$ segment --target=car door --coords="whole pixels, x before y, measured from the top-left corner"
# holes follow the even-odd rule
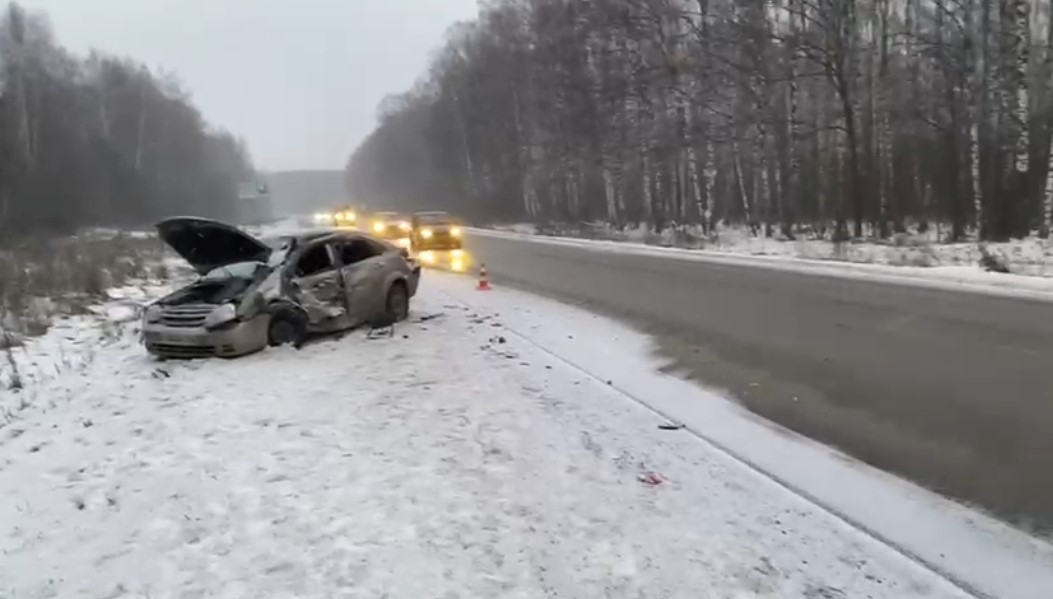
[[[340,241],[337,245],[341,263],[341,275],[347,298],[348,309],[353,326],[369,321],[382,310],[386,298],[381,288],[385,279],[386,263],[382,246],[366,238],[351,238]]]
[[[292,279],[295,298],[307,311],[310,329],[318,331],[335,330],[349,326],[349,315],[347,299],[331,242],[319,242],[305,249],[295,263]]]

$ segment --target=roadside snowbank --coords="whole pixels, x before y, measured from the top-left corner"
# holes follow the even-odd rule
[[[887,240],[848,241],[836,243],[817,233],[800,233],[794,241],[777,234],[770,237],[753,234],[748,227],[719,225],[713,234],[706,236],[698,226],[677,227],[655,232],[641,225],[618,229],[602,223],[586,224],[575,230],[556,228],[550,231],[529,223],[493,226],[494,230],[524,234],[624,242],[663,247],[672,247],[726,254],[788,258],[908,267],[966,267],[980,269],[979,265],[984,254],[977,240],[947,244],[941,240],[945,232],[933,227],[925,233],[899,233]],[[1053,277],[1053,240],[1031,237],[1008,242],[982,244],[988,253],[1007,265],[1013,274],[1040,277]]]
[[[505,329],[503,318],[472,306],[510,308],[517,329],[525,324],[517,315],[546,312],[572,328],[559,331],[597,345],[596,357],[610,356],[623,329],[605,321],[568,321],[562,307],[523,294],[470,294],[468,279],[428,273],[411,322],[374,341],[361,332],[291,350],[268,351],[236,361],[154,362],[142,354],[130,322],[113,343],[96,346],[94,359],[39,384],[46,401],[0,429],[0,596],[301,597],[800,597],[963,597],[951,584],[685,431],[659,429],[665,419],[631,401],[621,392]],[[649,367],[636,360],[620,363],[622,376],[641,376]],[[97,337],[86,327],[78,327],[82,347]],[[1041,579],[1019,581],[1017,591]],[[1002,597],[1038,596],[1018,591]]]
[[[476,235],[574,247],[595,251],[626,253],[738,266],[788,270],[805,274],[877,281],[941,289],[1053,301],[1053,277],[1029,276],[988,272],[975,265],[921,267],[917,266],[894,266],[886,264],[838,261],[834,259],[808,259],[785,253],[781,255],[751,255],[704,249],[689,249],[628,242],[546,236],[516,232],[474,228],[469,231]],[[1046,241],[1037,246],[1042,252],[1053,251]],[[814,242],[830,246],[829,242]]]

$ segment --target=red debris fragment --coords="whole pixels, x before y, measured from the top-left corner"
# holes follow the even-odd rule
[[[647,472],[639,475],[638,480],[642,483],[654,487],[659,485],[664,482],[662,478],[657,474],[653,472]]]

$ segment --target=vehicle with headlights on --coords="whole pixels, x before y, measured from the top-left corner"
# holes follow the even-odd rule
[[[463,249],[463,227],[459,221],[446,212],[430,211],[414,213],[411,223],[411,249],[423,265],[447,268],[454,271],[465,271],[468,266],[468,256]]]
[[[335,332],[367,323],[393,323],[405,319],[419,283],[420,267],[408,258],[408,253],[384,241],[356,231],[326,229],[261,241],[230,225],[205,219],[173,218],[156,225],[161,238],[198,271],[200,279],[146,307],[143,320],[143,340],[148,352],[161,358],[235,357],[261,350],[269,345],[299,344],[310,334]]]
[[[375,236],[388,241],[401,248],[411,249],[411,234],[412,230],[410,220],[395,212],[378,212],[371,216],[370,232]]]
[[[345,228],[352,228],[357,226],[359,218],[359,211],[353,206],[344,206],[331,211],[325,211],[314,214],[314,223],[319,226],[331,226]]]
[[[445,251],[458,250],[462,249],[463,228],[457,219],[445,212],[418,212],[413,215],[411,224],[412,230],[412,243],[414,251],[419,252],[430,250]]]

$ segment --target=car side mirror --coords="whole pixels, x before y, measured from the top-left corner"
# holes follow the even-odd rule
[[[400,253],[404,259],[409,260],[410,257],[409,250],[405,248],[400,248]]]

